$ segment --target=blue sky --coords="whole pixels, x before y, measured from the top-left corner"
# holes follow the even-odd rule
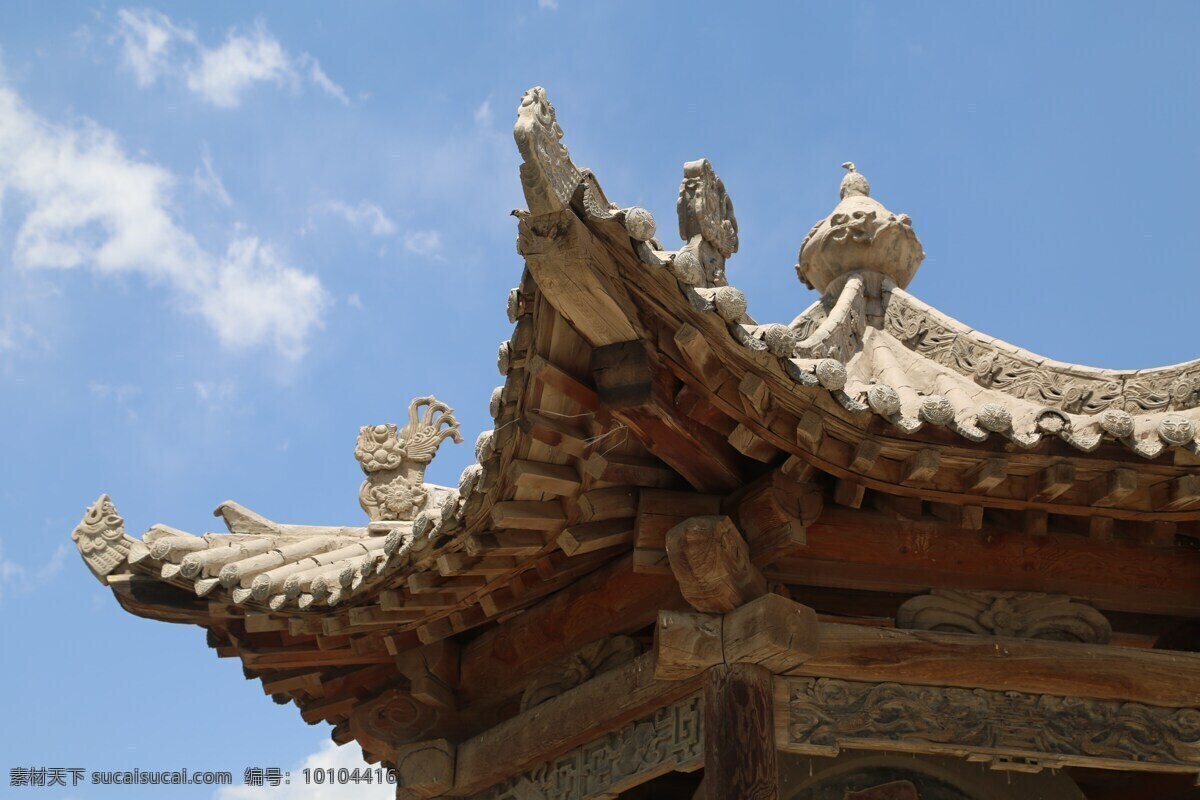
[[[911,215],[929,256],[909,290],[940,309],[986,332],[1057,359],[1125,369],[1172,363],[1200,356],[1194,319],[1198,268],[1190,206],[1200,174],[1199,7],[1194,4],[793,4],[524,1],[508,3],[177,3],[154,6],[9,1],[0,10],[0,559],[0,635],[5,691],[0,767],[27,766],[220,769],[354,761],[351,748],[328,752],[328,726],[310,727],[243,679],[239,662],[214,658],[199,629],[142,621],[122,612],[69,548],[68,533],[101,490],[109,493],[135,536],[157,521],[199,533],[216,525],[210,510],[229,497],[280,522],[360,523],[353,445],[359,424],[401,420],[410,398],[432,392],[455,407],[469,442],[487,425],[497,343],[508,337],[504,298],[522,272],[510,210],[523,205],[510,126],[525,88],[546,85],[576,162],[595,169],[610,199],[652,210],[666,246],[677,244],[674,204],[684,161],[708,156],[735,201],[742,247],[727,269],[758,321],[788,321],[814,299],[792,272],[801,238],[834,205],[843,160],[854,160],[886,206]],[[432,482],[453,483],[472,456],[466,445],[444,448],[428,473]],[[155,792],[87,788],[11,790],[28,797],[153,797]],[[181,787],[171,797],[259,797]],[[261,796],[318,798],[295,787]]]

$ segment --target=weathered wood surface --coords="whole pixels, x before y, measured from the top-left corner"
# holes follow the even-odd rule
[[[1067,594],[1103,609],[1185,616],[1200,615],[1200,550],[1188,548],[1146,548],[1133,542],[1059,533],[1038,537],[989,529],[954,533],[936,524],[889,519],[877,514],[855,513],[827,506],[820,519],[809,527],[802,556],[778,560],[766,573],[768,580],[810,585],[908,593],[925,592],[932,588],[1034,591]]]
[[[872,683],[827,679],[778,678],[775,682],[776,739],[781,750],[805,754],[836,755],[842,747],[964,757],[980,761],[991,761],[993,768],[1028,771],[1069,766],[1125,770],[1195,772],[1200,768],[1200,743],[1197,739],[1200,714],[1196,709],[1156,708],[1134,703],[1083,699],[1036,693],[904,686],[896,683]]]
[[[722,664],[706,670],[704,683],[705,789],[708,797],[747,800],[779,800],[775,736],[775,707],[771,672],[764,667],[750,664]]]
[[[456,796],[472,794],[614,730],[693,693],[700,688],[701,680],[663,681],[654,678],[654,655],[649,653],[625,665],[609,671],[578,687],[545,702],[461,743],[457,751],[455,786],[451,794]]]
[[[789,670],[817,652],[819,624],[816,614],[809,608],[775,594],[769,594],[753,600],[724,616],[692,612],[660,611],[655,633],[656,675],[661,679],[680,680],[692,677],[713,666],[725,663],[745,663],[758,664],[777,674]]]
[[[596,348],[593,352],[593,376],[600,401],[616,418],[629,427],[651,452],[678,472],[696,489],[702,491],[728,491],[742,482],[739,453],[722,438],[703,426],[676,412],[673,406],[673,377],[648,350],[647,343],[639,339]]]
[[[443,738],[405,746],[397,750],[394,760],[397,783],[397,798],[428,798],[439,797],[452,788],[454,772],[455,746]]]
[[[560,800],[606,800],[669,772],[692,772],[704,764],[702,697],[697,693],[657,710],[631,724],[599,736],[591,741],[474,795],[470,800],[529,800],[533,798]]]
[[[463,647],[460,669],[459,692],[465,704],[494,703],[520,694],[523,688],[521,681],[538,669],[604,635],[633,632],[654,622],[660,609],[682,608],[685,604],[674,581],[667,576],[634,574],[630,556],[595,572],[526,611],[503,626],[486,631]]]
[[[592,345],[603,345],[631,340],[638,336],[621,305],[628,303],[624,291],[591,264],[599,255],[586,228],[573,211],[568,209],[521,221],[519,227],[523,254],[540,290],[553,304]]]
[[[766,592],[766,582],[759,570],[751,563],[747,544],[729,518],[722,516],[702,516],[688,519],[671,529],[666,536],[666,548],[671,567],[684,597],[699,611],[713,613],[727,613]]]
[[[889,681],[898,683],[1040,693],[1139,703],[1176,708],[1200,707],[1200,654],[1156,651],[1074,643],[890,629],[832,623],[820,623],[816,654],[788,671],[789,675],[835,678],[858,681]]]

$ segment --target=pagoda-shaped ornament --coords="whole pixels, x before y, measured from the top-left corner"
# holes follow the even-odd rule
[[[825,293],[838,288],[838,279],[855,272],[875,272],[890,278],[903,289],[912,279],[925,255],[907,214],[894,214],[870,196],[870,184],[851,161],[841,165],[848,171],[840,186],[841,201],[831,214],[813,227],[801,245],[796,273],[807,287]]]

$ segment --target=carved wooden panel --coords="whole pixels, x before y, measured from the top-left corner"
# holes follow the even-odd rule
[[[626,726],[474,796],[470,800],[584,800],[615,797],[620,792],[671,771],[691,771],[702,766],[704,755],[703,732],[703,705],[700,694],[694,694]]]
[[[1107,644],[1111,635],[1111,625],[1102,614],[1090,606],[1072,601],[1066,595],[988,591],[956,591],[935,589],[928,594],[912,598],[899,607],[896,620],[897,627],[901,628],[1080,642],[1094,644]]]
[[[776,681],[777,744],[782,750],[813,755],[836,755],[840,748],[899,751],[962,756],[981,761],[992,761],[997,768],[1016,761],[1022,770],[1068,766],[1186,772],[1200,770],[1200,709],[1159,708],[1139,704],[1012,692],[851,682],[832,679],[781,678]]]

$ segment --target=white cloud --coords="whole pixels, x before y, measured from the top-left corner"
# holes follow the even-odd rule
[[[539,9],[558,10],[558,0],[538,0],[538,5]]]
[[[29,323],[17,319],[9,313],[5,313],[0,320],[0,354],[23,351],[37,337],[33,328]]]
[[[0,603],[7,597],[26,593],[51,580],[58,575],[65,563],[70,550],[66,543],[60,543],[44,565],[32,570],[6,557],[3,548],[3,541],[0,539]]]
[[[239,105],[242,93],[254,83],[267,82],[282,86],[295,79],[295,73],[288,57],[281,44],[259,23],[249,36],[231,33],[220,47],[213,49],[199,48],[199,62],[187,72],[187,87],[213,105],[224,108],[231,108]]]
[[[476,109],[474,113],[474,119],[476,123],[483,126],[488,126],[491,122],[493,117],[491,105],[489,97],[482,102]]]
[[[359,310],[363,310],[364,306],[361,297],[358,293],[351,293],[346,299],[347,305]]]
[[[334,201],[325,205],[322,210],[345,219],[351,226],[357,230],[369,232],[372,236],[383,237],[394,235],[397,229],[395,224],[378,205],[364,201],[352,206],[340,201]]]
[[[147,9],[121,9],[118,13],[117,37],[121,44],[123,59],[132,71],[139,86],[144,88],[171,74],[183,77],[187,88],[207,102],[219,108],[233,108],[239,105],[246,90],[261,82],[295,89],[304,79],[344,104],[350,103],[344,89],[329,78],[316,59],[307,53],[290,55],[260,20],[248,31],[230,30],[221,44],[214,47],[206,46],[192,30],[175,24],[162,13]]]
[[[213,166],[211,155],[206,145],[202,151],[201,165],[196,168],[193,176],[193,180],[197,188],[203,193],[215,198],[224,206],[228,207],[232,205],[232,200],[219,176]]]
[[[118,11],[117,38],[121,39],[123,59],[134,73],[138,85],[143,88],[153,84],[170,69],[169,59],[177,42],[192,45],[196,44],[195,36],[190,31],[175,26],[169,18],[159,12],[147,9],[134,10],[122,9]]]
[[[378,783],[306,785],[301,778],[304,769],[323,769],[371,770],[373,777],[379,766],[366,764],[361,757],[361,749],[354,743],[339,747],[331,741],[325,741],[317,751],[305,758],[303,762],[290,770],[292,778],[290,784],[277,786],[257,787],[242,786],[222,787],[213,795],[213,800],[395,800],[396,788],[394,784]]]
[[[404,235],[404,246],[406,250],[417,255],[429,257],[438,255],[442,248],[440,233],[435,230],[413,230]]]
[[[349,99],[344,89],[329,78],[316,59],[304,53],[300,61],[308,66],[310,79],[316,86],[338,100],[344,105],[349,105]]]
[[[8,596],[18,591],[23,591],[27,586],[26,570],[22,565],[5,557],[3,549],[3,541],[0,539],[0,603]]]
[[[271,249],[247,235],[234,239],[223,256],[210,253],[174,220],[170,201],[175,177],[161,166],[127,156],[113,133],[87,120],[73,128],[51,125],[29,110],[9,88],[0,83],[0,198],[10,191],[20,199],[25,215],[18,225],[13,252],[13,263],[24,269],[83,268],[106,274],[131,274],[170,288],[186,310],[197,313],[211,325],[224,345],[238,349],[272,344],[286,357],[295,361],[303,354],[307,337],[318,327],[326,296],[318,278],[285,265]]]
[[[328,299],[317,277],[284,265],[269,246],[252,237],[241,237],[233,241],[198,298],[200,312],[214,328],[223,344],[234,349],[269,341],[287,358],[295,361],[304,354],[306,339],[313,327],[318,327],[322,310]]]

